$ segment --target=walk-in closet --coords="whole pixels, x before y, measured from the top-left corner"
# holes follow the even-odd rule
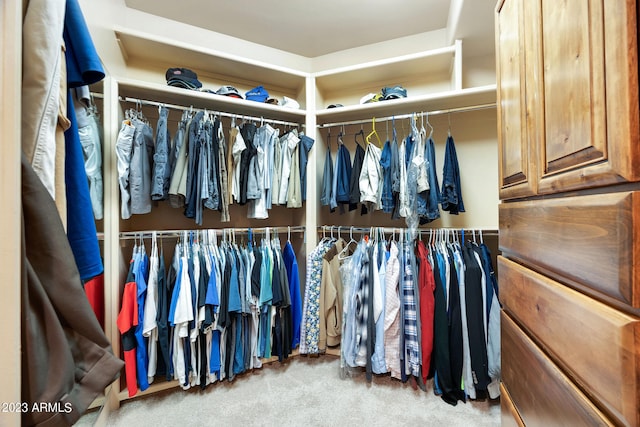
[[[3,48],[0,125],[4,141],[0,185],[3,200],[1,252],[5,261],[1,337],[11,350],[0,356],[7,385],[0,390],[0,425],[343,425],[640,425],[640,289],[637,263],[640,112],[638,76],[638,4],[633,0],[560,3],[542,0],[409,0],[397,4],[368,2],[273,3],[124,0],[24,0],[0,5],[0,38]]]

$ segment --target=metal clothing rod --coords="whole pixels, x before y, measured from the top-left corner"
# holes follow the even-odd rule
[[[431,112],[418,112],[400,115],[377,118],[379,117],[374,118],[376,122],[407,119],[415,116],[416,117],[439,115],[453,113],[467,112],[488,109],[496,107],[496,103],[488,103],[465,107],[460,107],[448,109],[429,111]],[[323,128],[361,124],[372,123],[373,118],[365,119],[350,121],[329,123],[318,125],[318,128]]]
[[[354,232],[360,234],[364,234],[371,233],[371,231],[381,231],[386,234],[391,233],[408,231],[409,229],[401,227],[379,227],[375,226],[369,227],[361,227],[329,225],[317,226],[318,232],[339,232],[341,233],[345,231],[350,232]],[[465,233],[482,232],[483,235],[488,236],[499,236],[499,231],[492,228],[455,228],[441,227],[439,228],[419,228],[415,230],[418,232],[428,232],[433,231],[446,230],[460,233],[464,231]]]
[[[165,103],[128,97],[123,97],[119,96],[119,101],[133,103],[143,105],[160,107],[163,106],[169,109],[184,111],[207,111],[216,115],[232,118],[241,118],[253,121],[266,122],[272,124],[287,125],[285,126],[299,127],[304,126],[304,124],[260,117],[251,116],[242,114],[235,114],[212,110],[204,109],[200,109],[192,107],[187,107],[179,105]]]
[[[151,237],[154,231],[158,237],[166,238],[167,237],[182,237],[185,232],[202,232],[213,231],[221,234],[226,233],[248,234],[249,230],[255,234],[263,234],[267,232],[280,234],[291,233],[306,233],[306,226],[277,226],[275,227],[262,227],[232,228],[210,229],[175,230],[148,230],[121,232],[119,234],[120,240],[138,239],[142,236],[144,238]],[[98,233],[98,239],[104,239],[104,233]]]

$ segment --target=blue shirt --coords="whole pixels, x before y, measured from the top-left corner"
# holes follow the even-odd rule
[[[65,132],[65,178],[67,205],[67,234],[81,278],[87,280],[103,273],[103,266],[96,234],[96,230],[92,208],[82,149],[80,141],[72,96],[70,89],[67,95],[67,114],[72,126]],[[69,89],[76,87],[95,83],[103,79],[105,75],[77,0],[67,0],[63,35],[66,47],[65,55],[67,72],[67,85]]]
[[[287,242],[283,250],[283,261],[285,265],[289,284],[289,288],[291,303],[292,327],[292,349],[294,349],[300,344],[300,336],[302,316],[302,304],[300,286],[300,282],[298,266],[296,256],[292,246],[290,242]]]

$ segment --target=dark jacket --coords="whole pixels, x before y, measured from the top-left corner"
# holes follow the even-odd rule
[[[75,423],[97,396],[118,377],[124,363],[113,354],[109,341],[100,326],[84,292],[77,266],[54,202],[27,160],[22,156],[22,208],[23,212],[22,247],[21,318],[22,373],[21,400],[28,403],[30,408],[35,403],[45,402],[60,407],[58,412],[37,412],[27,411],[22,418],[22,425],[70,425]]]

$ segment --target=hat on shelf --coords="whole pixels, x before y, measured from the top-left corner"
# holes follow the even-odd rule
[[[180,87],[193,90],[196,90],[202,87],[202,83],[198,79],[196,73],[189,69],[185,68],[170,68],[166,71],[166,75],[165,75],[168,85],[176,87]]]
[[[328,109],[342,107],[345,105],[337,103],[335,104],[331,104],[327,107]]]
[[[364,104],[373,102],[377,102],[381,100],[383,95],[379,94],[369,93],[361,98],[360,100],[360,104]]]
[[[295,100],[286,96],[283,96],[282,106],[285,107],[293,109],[298,109],[300,108],[300,104]]]
[[[243,99],[242,95],[239,92],[235,87],[226,85],[228,86],[223,86],[216,91],[216,94],[221,95],[227,96],[235,98]]]
[[[264,102],[268,104],[279,105],[279,102],[277,98],[269,98]]]
[[[407,91],[402,86],[398,85],[391,87],[384,87],[382,90],[382,96],[383,100],[397,99],[402,98],[407,98]]]
[[[264,103],[270,96],[261,84],[245,93],[245,98],[252,101]]]

